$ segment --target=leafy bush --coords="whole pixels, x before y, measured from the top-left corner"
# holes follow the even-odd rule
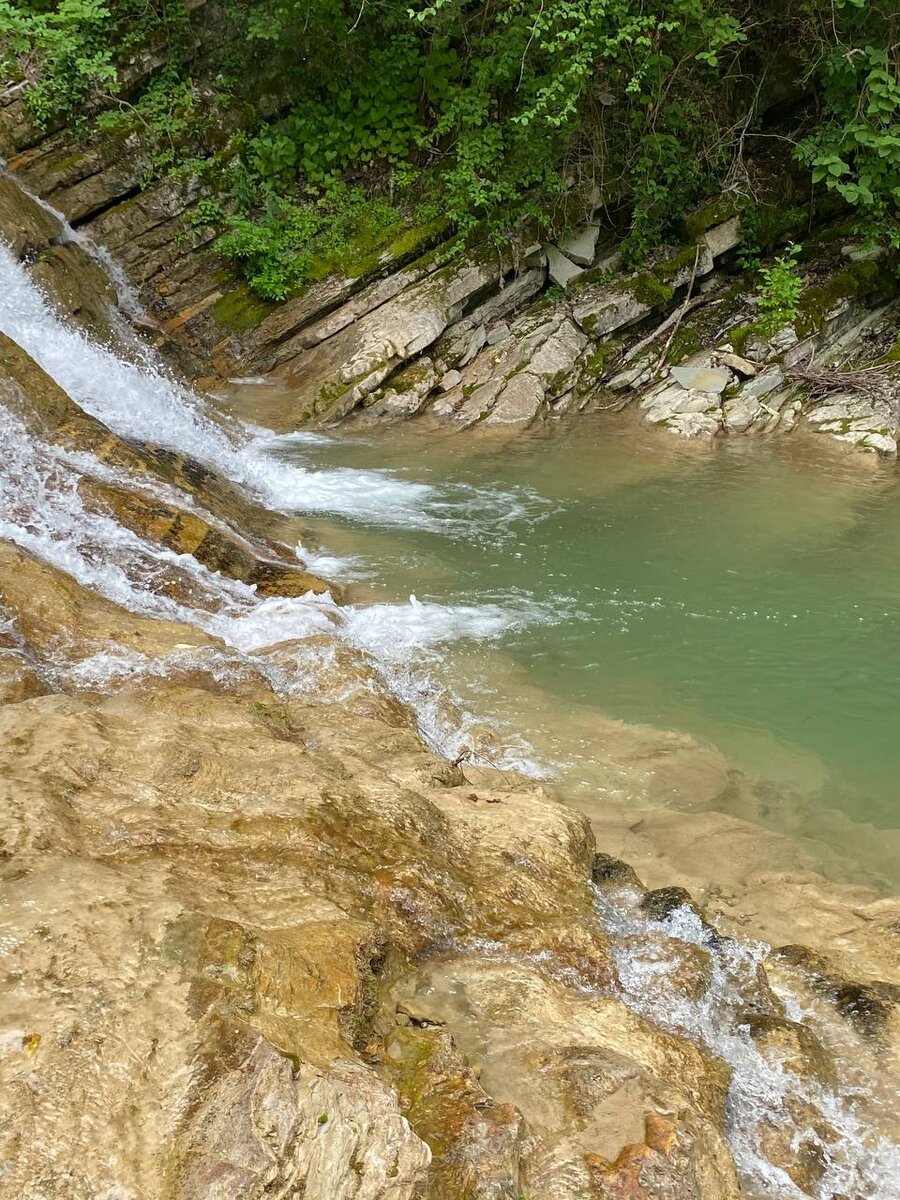
[[[796,319],[799,301],[804,289],[804,284],[798,268],[798,260],[802,246],[790,244],[783,255],[776,257],[771,265],[761,267],[759,271],[762,282],[759,304],[759,318],[756,324],[759,332],[769,338]]]
[[[821,80],[822,122],[799,146],[798,158],[812,169],[812,180],[833,191],[864,215],[861,226],[872,238],[883,238],[900,250],[900,58],[897,45],[897,7],[894,0],[835,0],[833,7],[821,12],[814,43],[822,56],[818,71]]]
[[[398,215],[386,201],[370,201],[362,190],[338,186],[317,203],[296,204],[271,195],[262,215],[255,219],[239,215],[228,217],[226,230],[217,244],[223,254],[242,263],[245,275],[254,291],[265,299],[280,300],[297,291],[310,279],[321,278],[338,269],[352,274],[359,255],[375,247],[400,226]]]
[[[29,91],[29,103],[39,123],[46,123],[58,116],[77,117],[81,109],[98,92],[115,89],[117,76],[110,36],[113,19],[105,0],[62,0],[53,8],[30,0],[0,0],[0,40],[6,48],[5,59],[34,55],[41,60],[42,72]]]
[[[367,222],[388,202],[421,220],[440,216],[464,235],[477,225],[501,241],[527,215],[555,231],[582,218],[592,193],[622,220],[631,262],[672,234],[681,215],[694,204],[747,177],[743,162],[749,147],[784,146],[789,139],[755,142],[767,103],[803,102],[796,153],[815,186],[859,211],[861,228],[900,247],[900,70],[896,48],[896,0],[561,0],[363,0],[223,0],[215,38],[204,41],[199,62],[186,0],[0,0],[0,56],[28,79],[28,99],[38,122],[71,121],[109,107],[100,119],[107,129],[135,129],[144,140],[148,178],[205,162],[205,183],[228,215],[224,247],[244,266],[255,289],[274,297],[300,287],[340,243],[345,256],[370,235],[349,232],[361,219],[360,195],[369,196]],[[166,47],[164,70],[136,86],[131,61],[146,43]]]

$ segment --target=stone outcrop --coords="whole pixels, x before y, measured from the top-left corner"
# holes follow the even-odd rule
[[[643,935],[609,932],[595,904],[595,891],[616,898],[657,931],[699,906],[678,886],[645,891],[633,870],[595,851],[585,819],[530,782],[484,769],[471,773],[429,754],[350,648],[340,664],[341,698],[284,699],[252,665],[223,673],[229,650],[191,627],[129,614],[11,546],[0,547],[0,595],[9,649],[34,681],[5,694],[0,712],[4,925],[10,975],[2,1005],[1,1066],[5,1173],[0,1195],[20,1196],[38,1176],[48,1200],[82,1194],[201,1197],[302,1192],[307,1196],[410,1200],[535,1196],[556,1200],[624,1194],[645,1200],[736,1200],[742,1193],[728,1141],[729,1067],[694,1040],[665,1031],[622,999],[621,953],[644,952]],[[804,977],[871,1057],[896,1044],[895,989],[888,976],[862,981],[817,954],[786,950],[765,971],[735,976],[743,999],[732,1020],[774,1062],[828,1083],[839,1067],[812,1030],[786,1018],[765,977]],[[732,944],[701,916],[707,943],[660,942],[653,993],[666,1004],[704,1004]],[[791,1130],[804,1123],[828,1141],[819,1110],[797,1111],[762,1140],[771,1162],[805,1188],[816,1180],[816,1141],[798,1171]],[[107,681],[105,696],[82,666],[109,645],[141,655],[145,672]],[[357,673],[369,700],[361,707],[346,685]]]
[[[790,373],[799,366],[827,371],[859,358],[872,362],[893,346],[897,307],[888,307],[887,269],[851,244],[838,262],[815,267],[799,322],[769,339],[754,338],[754,301],[736,286],[726,267],[741,239],[740,218],[725,199],[686,220],[687,244],[656,256],[640,271],[622,274],[616,249],[597,215],[554,245],[529,244],[527,235],[502,251],[483,245],[445,263],[439,225],[409,232],[351,276],[315,283],[301,296],[278,306],[255,298],[214,251],[214,231],[198,217],[203,190],[196,180],[164,180],[144,188],[137,139],[100,137],[79,148],[65,132],[43,137],[22,116],[22,95],[14,92],[0,110],[0,145],[20,179],[79,225],[79,242],[71,240],[45,211],[17,196],[11,180],[0,178],[0,232],[58,303],[93,331],[114,338],[108,310],[116,290],[88,250],[91,238],[120,260],[148,312],[143,333],[193,377],[273,372],[286,378],[297,399],[283,427],[331,423],[362,414],[365,420],[404,419],[420,413],[455,427],[490,426],[514,428],[592,407],[623,407],[634,399],[648,422],[682,437],[788,432],[798,425],[885,456],[897,452],[897,383],[873,396],[832,387],[826,396]],[[729,373],[724,389],[686,388],[667,372],[670,367]],[[727,364],[729,355],[749,364],[758,380]],[[549,281],[565,295],[534,302]]]
[[[123,469],[131,476],[131,488],[88,476],[81,480],[81,492],[90,502],[113,514],[122,525],[179,553],[191,554],[206,567],[257,587],[261,594],[300,595],[308,591],[340,593],[338,588],[301,569],[289,549],[260,534],[258,547],[228,524],[237,520],[246,528],[259,528],[267,519],[243,499],[231,485],[200,464],[156,447],[134,445],[113,434],[105,425],[82,410],[21,348],[0,332],[0,398],[6,407],[20,416],[32,433],[68,449],[88,451],[104,464]],[[152,485],[159,480],[187,494],[183,508],[153,492]],[[189,503],[194,494],[212,511],[205,513]],[[149,494],[136,489],[148,484]]]
[[[437,1011],[397,1000],[421,975],[423,961],[448,942],[487,937],[526,959],[556,942],[565,966],[599,982],[610,977],[605,938],[591,927],[590,842],[583,819],[532,787],[496,777],[482,793],[459,770],[425,753],[415,732],[274,696],[260,677],[232,695],[200,670],[190,686],[161,681],[109,696],[50,693],[3,707],[3,851],[18,868],[5,882],[5,912],[19,970],[4,1003],[4,1158],[13,1165],[0,1191],[17,1195],[39,1174],[48,1197],[126,1188],[146,1196],[265,1195],[278,1186],[324,1197],[438,1196],[436,1179],[459,1178],[459,1195],[485,1195],[499,1179],[511,1196],[530,1173],[589,1172],[583,1156],[593,1147],[617,1157],[616,1133],[537,1143],[527,1117],[529,1081],[550,1055],[563,1075],[572,1070],[571,1047],[594,1043],[593,1092],[578,1083],[581,1109],[591,1112],[618,1073],[637,1072],[646,1080],[645,1114],[652,1119],[667,1074],[683,1074],[677,1137],[701,1137],[720,1147],[725,1073],[696,1049],[642,1023],[611,995],[593,1002],[553,979],[554,961],[522,971],[527,991],[475,955],[466,969],[490,1006],[517,992],[520,1018],[545,1033],[508,1097],[495,1087]],[[62,620],[74,639],[106,636],[157,651],[198,640],[193,632],[125,614],[15,551],[0,561],[3,602],[35,657],[53,655]],[[696,1195],[732,1195],[727,1152],[721,1147],[723,1187]],[[437,1095],[430,1084],[450,1071],[466,1083]],[[139,631],[154,627],[152,648]],[[580,1194],[560,1183],[554,1195]]]

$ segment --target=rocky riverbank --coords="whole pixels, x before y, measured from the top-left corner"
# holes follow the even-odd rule
[[[328,278],[280,305],[255,298],[216,252],[214,230],[202,221],[204,190],[198,179],[168,178],[145,187],[140,137],[95,136],[81,145],[65,130],[44,136],[29,121],[21,87],[0,96],[0,151],[21,183],[60,211],[82,236],[106,248],[121,265],[155,327],[153,341],[195,379],[273,373],[291,383],[296,402],[284,418],[286,430],[353,419],[387,421],[421,416],[458,430],[480,426],[514,429],[586,409],[636,406],[645,420],[681,437],[788,432],[798,424],[882,456],[896,455],[898,424],[897,275],[892,256],[853,235],[845,218],[819,211],[802,198],[760,205],[753,230],[743,228],[740,196],[723,196],[685,220],[681,245],[658,248],[639,271],[622,269],[620,249],[595,196],[572,196],[573,232],[557,244],[545,244],[525,231],[504,248],[478,243],[449,259],[439,226],[410,231],[362,264],[357,275]],[[739,256],[761,241],[770,253],[792,238],[803,241],[802,294],[796,314],[771,337],[759,332],[759,298],[739,268]],[[32,213],[14,239],[40,276],[71,277],[66,249],[46,216]],[[23,202],[6,182],[0,195],[0,210],[14,229]]]
[[[644,892],[630,868],[597,850],[587,821],[532,783],[480,769],[472,774],[426,753],[407,712],[382,690],[364,661],[344,656],[340,703],[284,698],[257,669],[236,669],[223,646],[187,627],[129,615],[8,545],[1,555],[5,634],[3,881],[7,986],[4,1007],[4,1195],[87,1196],[259,1196],[305,1189],[306,1196],[729,1197],[754,1193],[755,1157],[811,1196],[831,1196],[834,1178],[856,1178],[856,1196],[876,1195],[846,1129],[829,1126],[828,1089],[866,1067],[874,1114],[898,1048],[897,904],[796,869],[776,837],[726,819],[633,810],[625,827],[610,812],[596,819],[599,845],[646,865],[654,891]],[[736,1065],[669,1006],[678,1002],[697,1016],[714,1003],[718,1030],[802,1081],[812,1097],[783,1112],[774,1093],[739,1158],[744,1191],[732,1160]],[[676,882],[703,876],[712,920],[691,940],[677,924],[698,909]],[[776,955],[734,958],[733,934],[788,942]],[[111,645],[140,654],[141,670],[104,674],[97,659]],[[641,984],[629,973],[651,938],[652,973]],[[750,884],[734,889],[738,869],[746,877],[751,847],[757,864]]]

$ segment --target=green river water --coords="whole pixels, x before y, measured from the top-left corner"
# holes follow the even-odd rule
[[[458,645],[443,665],[457,694],[524,735],[572,791],[593,786],[591,764],[605,735],[601,716],[683,731],[715,746],[752,786],[722,802],[739,814],[817,841],[834,873],[895,888],[898,882],[900,645],[900,472],[816,437],[774,440],[734,439],[690,445],[622,419],[600,414],[547,430],[500,440],[476,434],[446,435],[406,425],[291,451],[309,465],[387,468],[401,479],[525,493],[538,520],[515,519],[466,536],[416,529],[381,529],[330,520],[312,523],[328,548],[365,557],[375,572],[362,591],[379,599],[515,604],[553,614],[550,620],[517,624],[488,647]],[[676,802],[691,804],[690,785]]]

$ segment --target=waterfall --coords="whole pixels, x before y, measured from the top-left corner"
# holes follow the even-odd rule
[[[442,716],[441,690],[432,678],[440,647],[455,639],[493,640],[518,623],[551,619],[551,613],[516,601],[479,606],[420,603],[336,607],[330,597],[260,598],[253,588],[210,571],[188,555],[178,555],[129,531],[111,517],[91,511],[79,497],[78,480],[87,474],[132,489],[151,487],[184,509],[197,508],[193,498],[98,462],[94,457],[38,442],[12,413],[0,409],[0,427],[6,452],[0,472],[0,534],[131,612],[193,624],[241,654],[330,631],[369,656],[391,692],[413,705],[428,744],[452,757],[468,745],[467,727],[475,718],[463,715],[461,727]],[[147,441],[190,455],[228,479],[252,499],[279,513],[329,514],[379,525],[429,529],[455,536],[506,526],[517,518],[532,519],[538,513],[533,498],[521,494],[438,487],[403,480],[386,471],[306,468],[278,457],[284,447],[317,446],[322,436],[303,434],[278,437],[266,430],[216,414],[198,394],[171,378],[161,364],[129,362],[60,318],[10,252],[0,245],[0,330],[26,350],[77,404],[123,438]],[[295,672],[282,675],[279,685],[286,690],[311,687],[309,658],[300,648]],[[121,656],[96,658],[97,683],[125,669]],[[528,768],[528,753],[518,745],[505,762]],[[342,572],[342,561],[332,556],[319,566]],[[89,665],[80,663],[78,679],[88,681]]]

